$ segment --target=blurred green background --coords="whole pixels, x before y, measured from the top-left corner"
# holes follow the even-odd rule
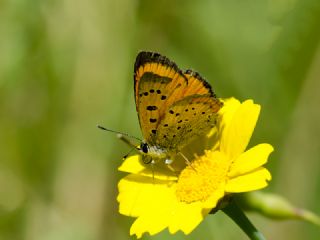
[[[263,142],[270,142],[276,148],[268,164],[274,178],[267,190],[285,196],[298,206],[320,213],[320,110],[320,0],[242,0],[189,1],[87,0],[5,0],[0,2],[0,239],[55,240],[78,240],[129,239],[129,229],[133,219],[118,214],[116,198],[117,192],[117,181],[125,175],[116,171],[123,157],[129,149],[113,135],[100,131],[95,127],[98,123],[113,129],[141,136],[133,98],[133,65],[136,54],[141,50],[157,51],[176,61],[181,68],[192,68],[200,72],[211,84],[219,97],[234,97],[243,100],[251,98],[262,106],[262,111],[251,145]],[[165,231],[151,239],[247,239],[238,227],[221,212],[207,218],[193,233],[186,237],[181,232],[172,237]],[[268,239],[319,239],[320,229],[305,222],[290,221],[276,222],[254,214],[248,215]]]

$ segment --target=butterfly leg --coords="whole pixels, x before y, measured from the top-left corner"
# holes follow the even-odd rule
[[[179,155],[182,156],[186,163],[186,164],[190,166],[191,164],[191,163],[187,157],[181,152],[178,152]]]
[[[142,162],[147,165],[149,164],[153,165],[155,163],[151,156],[147,155],[142,155]]]
[[[188,166],[190,166],[195,172],[196,170],[192,165],[190,161],[182,152],[178,152],[179,155],[182,156]]]
[[[176,170],[171,166],[171,163],[174,161],[171,159],[165,159],[164,162],[166,167],[171,171],[177,176],[178,176],[178,174]]]
[[[152,176],[153,180],[153,185],[155,181],[154,174],[155,170],[154,172],[154,166],[155,162],[152,158],[151,156],[146,155],[142,155],[142,159],[141,157],[143,163],[147,165],[151,165]]]
[[[131,153],[132,152],[136,149],[135,148],[131,148],[131,149],[127,154],[123,156],[123,160],[127,159],[127,158]]]
[[[133,143],[126,137],[122,134],[117,134],[117,137],[132,148],[130,150],[124,157],[123,155],[123,160],[124,160],[129,156],[132,151],[136,150],[136,151],[140,152],[139,149],[139,147]]]

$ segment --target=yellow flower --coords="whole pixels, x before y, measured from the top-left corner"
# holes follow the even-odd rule
[[[260,112],[260,106],[249,100],[242,103],[232,98],[224,101],[224,107],[219,111],[218,127],[212,134],[215,140],[209,150],[205,150],[201,156],[195,155],[190,165],[183,164],[178,160],[173,162],[172,167],[177,171],[178,175],[161,164],[154,166],[141,164],[139,155],[131,156],[120,166],[118,170],[131,173],[120,180],[118,200],[120,204],[119,213],[136,218],[130,229],[130,234],[135,235],[139,238],[146,232],[153,235],[167,228],[172,234],[180,230],[188,234],[199,224],[212,209],[216,208],[219,201],[225,196],[232,193],[247,192],[267,187],[267,181],[271,180],[271,176],[268,170],[262,166],[266,163],[269,155],[274,150],[270,144],[259,144],[245,151],[250,139]]]

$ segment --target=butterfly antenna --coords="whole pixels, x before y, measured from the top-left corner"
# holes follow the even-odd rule
[[[98,128],[102,130],[111,132],[115,133],[131,138],[135,139],[141,142],[142,142],[142,140],[134,136],[130,135],[126,133],[124,133],[117,131],[109,129],[106,128],[100,125],[97,125]]]
[[[129,146],[133,148],[137,148],[135,149],[140,150],[140,147],[133,143],[126,137],[123,135],[119,133],[117,135],[118,138]]]
[[[123,156],[123,160],[124,160],[129,156],[132,151],[136,150],[136,147],[132,147],[130,151],[125,155]]]

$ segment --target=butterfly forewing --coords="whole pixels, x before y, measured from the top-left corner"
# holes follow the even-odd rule
[[[183,93],[180,89],[184,89],[187,85],[187,79],[174,63],[168,59],[158,54],[146,52],[141,52],[137,58],[135,66],[135,100],[141,128],[144,138],[148,143],[155,144],[155,140],[157,135],[157,129],[164,116],[168,106],[172,105],[175,100],[183,98]]]

